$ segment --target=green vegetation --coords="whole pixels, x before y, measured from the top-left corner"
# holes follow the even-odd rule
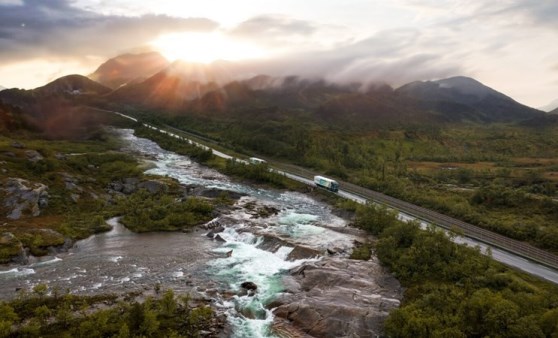
[[[209,306],[192,307],[188,296],[175,296],[172,290],[168,290],[159,297],[149,297],[140,303],[133,299],[140,294],[129,294],[121,298],[115,295],[78,296],[54,290],[48,294],[47,285],[39,284],[33,288],[33,294],[23,294],[18,298],[8,302],[0,302],[0,337],[198,337],[200,330],[209,330],[213,317],[213,312]]]
[[[227,160],[225,166],[222,170],[226,175],[243,178],[255,182],[268,184],[277,188],[287,188],[293,186],[283,175],[270,171],[268,166],[266,163],[258,164],[247,164],[233,160]]]
[[[185,199],[172,196],[168,194],[152,194],[143,189],[126,198],[122,198],[118,200],[116,208],[125,215],[120,220],[127,228],[135,232],[162,231],[174,231],[193,226],[207,222],[212,219],[213,204],[208,201],[199,198],[189,197]]]
[[[391,313],[385,324],[386,334],[391,337],[554,337],[558,335],[558,287],[514,271],[481,254],[478,249],[456,244],[442,231],[433,227],[421,231],[416,223],[399,221],[386,209],[372,205],[357,207],[356,224],[370,232],[378,235],[375,251],[380,261],[394,273],[406,289],[402,306]]]
[[[0,263],[8,262],[22,253],[23,248],[28,248],[31,254],[39,256],[47,254],[49,248],[63,245],[67,239],[76,240],[85,238],[93,234],[111,230],[104,220],[116,216],[124,216],[122,220],[131,230],[139,232],[150,231],[167,231],[180,229],[208,221],[211,217],[214,203],[192,198],[184,199],[176,181],[164,178],[156,179],[165,189],[156,194],[140,190],[129,196],[114,192],[110,192],[109,187],[115,182],[121,184],[128,180],[138,182],[148,179],[134,157],[119,151],[121,144],[109,131],[98,131],[91,140],[45,140],[39,135],[30,133],[18,138],[10,138],[0,135],[0,198],[3,202],[10,196],[3,185],[11,178],[19,178],[27,181],[29,186],[47,185],[48,204],[40,208],[40,215],[31,217],[29,209],[24,209],[20,218],[13,220],[4,217],[13,209],[4,204],[0,204],[0,211],[3,226],[0,235]],[[31,161],[28,154],[35,150],[43,159]]]
[[[556,126],[534,129],[526,126],[495,124],[484,126],[475,124],[415,125],[385,127],[364,131],[356,125],[342,127],[313,119],[303,111],[266,112],[253,108],[226,116],[217,115],[211,119],[195,115],[166,117],[160,114],[155,117],[146,113],[141,116],[161,125],[167,124],[212,138],[220,145],[245,154],[263,155],[313,169],[318,172],[382,192],[387,194],[452,216],[519,240],[525,241],[550,251],[558,252],[558,140],[555,136],[558,131]]]
[[[114,180],[130,177],[137,177],[141,175],[137,161],[131,156],[118,152],[121,144],[107,132],[99,132],[90,140],[46,140],[37,135],[24,133],[17,139],[0,136],[0,158],[2,171],[0,171],[0,197],[3,202],[9,195],[3,186],[9,178],[18,178],[26,180],[30,185],[43,184],[48,187],[48,205],[41,208],[39,216],[31,217],[25,209],[20,219],[12,220],[4,218],[10,210],[4,203],[0,204],[4,233],[13,235],[16,239],[8,235],[0,245],[0,262],[6,262],[21,252],[21,246],[30,248],[31,253],[35,255],[45,255],[48,247],[62,245],[67,237],[73,239],[85,238],[92,234],[111,229],[103,220],[114,215],[106,190],[108,183]],[[43,158],[31,162],[28,154],[35,151]]]
[[[365,243],[355,247],[352,252],[350,256],[351,259],[365,260],[369,260],[371,258],[372,254],[372,244],[367,242],[368,243]]]

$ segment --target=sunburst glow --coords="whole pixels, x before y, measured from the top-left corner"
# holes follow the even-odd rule
[[[172,61],[180,59],[181,60],[205,63],[209,63],[213,61],[220,60],[237,61],[237,60],[261,58],[265,55],[265,51],[256,46],[226,37],[218,33],[175,33],[161,36],[156,40],[152,42],[152,46],[156,49],[168,59]]]

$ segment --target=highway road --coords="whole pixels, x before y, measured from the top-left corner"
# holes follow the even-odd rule
[[[493,259],[515,268],[558,284],[558,256],[532,246],[526,243],[514,240],[428,209],[382,194],[378,192],[341,181],[338,195],[362,203],[372,202],[385,205],[398,211],[400,220],[418,220],[423,227],[433,224],[448,231],[457,229],[462,235],[455,237],[454,242],[471,246],[479,246],[482,253],[486,253],[490,247]],[[307,169],[270,160],[270,166],[273,170],[299,182],[314,186],[313,176],[317,174]],[[211,149],[214,155],[227,159],[231,159],[234,157],[187,138],[190,133],[168,126],[177,133],[170,132],[144,123],[142,125],[177,138],[200,146],[206,149]],[[138,120],[130,116],[116,112],[112,112],[138,123]],[[191,135],[198,139],[198,135]]]

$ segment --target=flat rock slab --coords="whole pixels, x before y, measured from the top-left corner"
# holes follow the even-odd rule
[[[284,278],[285,291],[272,305],[275,314],[279,320],[287,321],[291,324],[300,332],[313,337],[374,337],[381,334],[383,330],[383,322],[391,310],[399,306],[403,291],[398,281],[390,275],[375,261],[361,261],[338,258],[326,258],[318,262],[310,262],[291,270],[289,275]],[[282,327],[286,326],[283,321]]]

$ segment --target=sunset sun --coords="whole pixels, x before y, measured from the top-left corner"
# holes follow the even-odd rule
[[[217,33],[174,33],[161,36],[156,40],[152,42],[152,46],[162,54],[170,61],[181,60],[204,63],[209,63],[218,60],[236,61],[238,60],[259,58],[265,56],[265,51],[252,44],[228,38],[221,34]]]

